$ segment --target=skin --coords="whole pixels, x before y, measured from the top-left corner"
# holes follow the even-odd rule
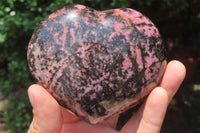
[[[116,117],[111,118],[102,123],[95,125],[91,125],[81,120],[69,111],[61,107],[56,101],[44,88],[39,85],[35,84],[29,87],[28,92],[29,98],[31,103],[33,107],[33,119],[28,131],[28,133],[89,133],[87,132],[94,133],[147,133],[145,132],[152,133],[159,133],[165,116],[168,105],[171,100],[177,91],[183,80],[185,76],[186,71],[184,65],[178,61],[172,61],[168,63],[165,73],[161,82],[159,86],[152,90],[152,91],[145,101],[136,114],[133,115],[120,131],[115,131],[114,127],[116,123]]]

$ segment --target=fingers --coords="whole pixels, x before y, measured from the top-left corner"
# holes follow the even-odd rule
[[[159,88],[155,88],[149,96],[148,99],[145,104],[141,112],[143,112],[138,129],[137,130],[138,133],[146,133],[148,130],[148,133],[159,133],[160,131],[161,126],[163,122],[165,114],[167,109],[168,103],[168,95],[165,89],[158,87]]]
[[[114,115],[116,116],[113,116],[102,122],[101,124],[107,126],[111,127],[115,129],[116,129],[117,124],[119,117],[119,115]]]
[[[159,132],[161,127],[168,104],[178,89],[183,80],[185,76],[186,71],[184,65],[181,63],[177,61],[171,61],[167,66],[166,70],[160,85],[162,87],[158,87],[151,92],[146,101],[138,111],[126,124],[123,128],[122,127],[121,133],[133,133],[137,131],[140,133],[145,132],[152,133],[149,131],[155,132]]]
[[[169,101],[170,101],[177,91],[178,89],[185,77],[186,71],[185,66],[180,62],[175,60],[170,62],[169,62],[166,69],[165,73],[161,82],[160,85],[162,87],[167,91],[169,97]]]
[[[38,85],[33,85],[29,87],[28,92],[29,98],[33,107],[33,120],[29,128],[28,133],[57,133],[61,132],[62,124],[62,117],[60,107],[53,97],[48,93],[45,89]]]
[[[168,104],[168,95],[165,89],[161,88],[162,87],[157,87],[151,92],[146,101],[141,107],[138,111],[126,124],[123,128],[122,127],[121,133],[134,133],[136,132],[141,133],[145,132],[144,133],[148,132],[149,133],[156,133],[160,131],[160,128],[165,115]]]
[[[67,109],[66,109],[63,107],[61,107],[62,114],[63,118],[63,122],[66,124],[69,123],[73,123],[81,120],[80,119],[79,117],[78,117],[73,113]]]

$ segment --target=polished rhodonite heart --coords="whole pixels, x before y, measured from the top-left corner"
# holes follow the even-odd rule
[[[82,5],[72,5],[63,8],[52,14],[43,21],[33,35],[30,41],[28,49],[28,61],[31,72],[41,85],[45,87],[59,103],[61,105],[69,109],[83,119],[93,124],[100,122],[106,118],[110,117],[136,105],[140,101],[149,94],[151,90],[159,84],[165,69],[166,64],[165,55],[165,50],[159,33],[157,29],[151,21],[140,13],[132,9],[115,9],[103,11],[98,11]]]

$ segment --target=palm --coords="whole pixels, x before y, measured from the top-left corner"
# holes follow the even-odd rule
[[[67,132],[74,133],[97,133],[95,132],[102,133],[117,133],[117,131],[113,129],[110,125],[100,124],[95,125],[91,125],[83,121],[76,121],[78,122],[68,123],[63,124],[63,126],[62,133],[69,133]]]
[[[160,87],[155,88],[150,94],[147,99],[137,112],[124,126],[120,131],[117,131],[113,128],[115,124],[116,120],[115,118],[111,118],[104,122],[100,124],[95,125],[91,125],[81,120],[77,117],[65,109],[59,106],[55,100],[45,89],[38,85],[34,85],[30,87],[28,93],[29,93],[29,97],[33,107],[34,117],[31,125],[28,132],[31,133],[37,132],[41,133],[45,132],[52,133],[109,133],[133,133],[137,132],[141,133],[145,132],[151,133],[155,133],[159,132],[166,112],[167,108],[169,102],[176,92],[185,76],[185,68],[180,62],[176,61],[171,61],[168,65],[165,73],[161,82]]]

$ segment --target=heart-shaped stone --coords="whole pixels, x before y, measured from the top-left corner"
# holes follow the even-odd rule
[[[43,21],[33,35],[30,41],[28,49],[28,61],[31,72],[41,85],[45,87],[59,103],[61,105],[69,109],[80,117],[92,124],[100,122],[109,117],[126,110],[134,106],[148,95],[152,89],[158,85],[164,72],[166,64],[165,55],[165,49],[162,43],[160,35],[157,29],[151,21],[140,13],[132,9],[115,9],[103,11],[98,11],[82,5],[72,5],[63,8],[52,14]]]

